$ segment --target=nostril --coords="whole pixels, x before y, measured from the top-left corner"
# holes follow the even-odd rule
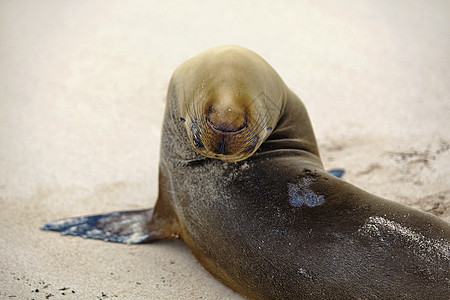
[[[219,146],[217,153],[220,154],[226,155],[227,153],[226,148],[226,144],[225,140],[221,140]]]

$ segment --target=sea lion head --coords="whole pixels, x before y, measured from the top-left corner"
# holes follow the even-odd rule
[[[176,70],[173,78],[178,90],[180,121],[184,123],[189,139],[195,151],[204,156],[230,162],[235,162],[246,159],[253,154],[271,133],[276,126],[284,105],[285,87],[279,76],[261,57],[247,49],[235,46],[223,46],[208,50],[189,60]]]

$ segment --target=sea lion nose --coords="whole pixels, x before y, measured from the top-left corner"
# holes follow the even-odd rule
[[[247,125],[248,118],[245,112],[241,109],[237,107],[217,106],[211,106],[208,111],[207,118],[208,122],[213,129],[222,133],[235,133],[245,128]]]

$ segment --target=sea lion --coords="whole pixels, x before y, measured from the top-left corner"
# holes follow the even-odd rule
[[[274,69],[254,52],[235,46],[223,46],[208,50],[182,64],[175,72],[170,82],[163,125],[159,174],[159,195],[154,209],[65,219],[44,225],[42,229],[116,242],[141,243],[167,238],[178,238],[184,241],[201,264],[220,281],[248,298],[259,299],[448,299],[450,295],[450,224],[432,215],[370,194],[326,172],[323,167],[311,124],[305,108],[297,96],[288,89]]]

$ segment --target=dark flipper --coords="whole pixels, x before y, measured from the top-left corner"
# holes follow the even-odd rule
[[[143,243],[162,238],[167,238],[167,236],[157,228],[153,229],[150,227],[154,227],[150,221],[153,213],[153,209],[117,212],[105,214],[69,218],[47,223],[40,228],[46,230],[58,231],[65,235],[81,236],[85,238],[99,239],[104,241],[113,242],[133,244]]]
[[[342,169],[330,169],[332,170],[328,170],[328,173],[333,175],[337,177],[337,178],[341,178],[344,173],[344,170]]]

